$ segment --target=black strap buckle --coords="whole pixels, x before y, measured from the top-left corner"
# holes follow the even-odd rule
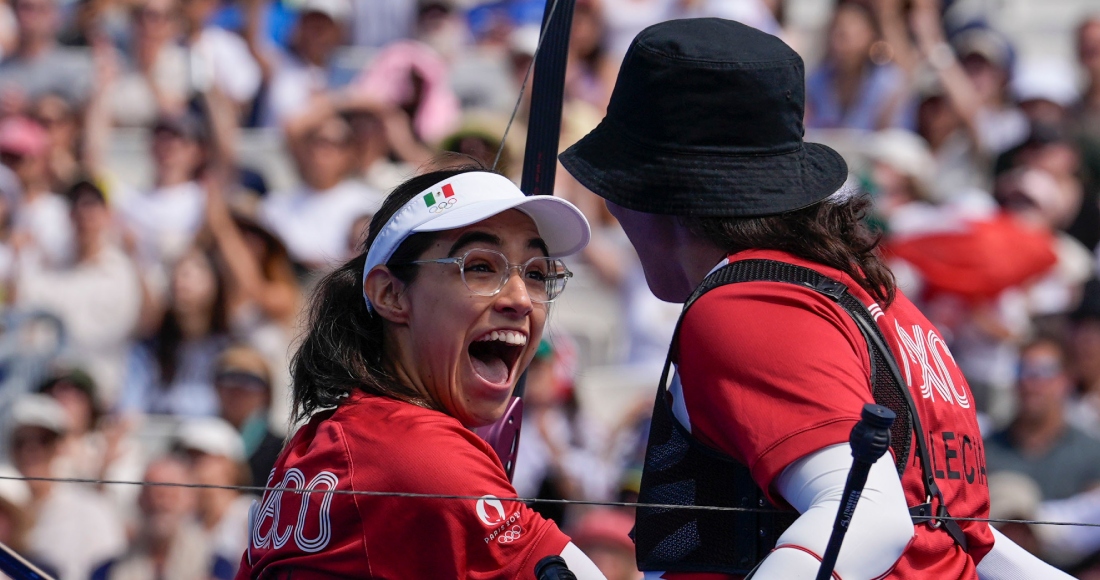
[[[828,277],[823,277],[811,286],[814,290],[829,297],[838,303],[847,291],[846,287],[843,283]]]
[[[931,501],[909,507],[909,512],[915,525],[926,524],[933,529],[943,528],[965,552],[969,548],[965,535],[958,522],[951,518],[946,506],[940,504],[934,511]]]

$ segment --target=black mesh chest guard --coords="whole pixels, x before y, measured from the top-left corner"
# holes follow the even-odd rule
[[[638,568],[644,571],[710,572],[747,575],[775,546],[779,537],[799,515],[793,511],[779,511],[769,504],[745,465],[693,438],[672,414],[666,387],[683,313],[705,292],[726,284],[750,281],[778,281],[806,286],[836,301],[855,321],[867,343],[871,364],[871,388],[875,402],[893,410],[898,417],[890,431],[895,462],[900,477],[908,462],[911,447],[916,444],[925,473],[929,473],[927,451],[920,433],[919,420],[908,389],[904,387],[893,359],[870,313],[842,284],[811,269],[769,260],[737,261],[711,274],[687,301],[680,318],[658,390],[649,437],[639,499],[642,504],[752,508],[750,512],[638,507],[634,535]],[[943,527],[965,549],[965,539],[955,521],[946,520]],[[939,497],[943,515],[942,497],[934,480],[927,476],[924,481],[928,498]],[[928,503],[911,508],[916,521],[929,521],[930,508]]]

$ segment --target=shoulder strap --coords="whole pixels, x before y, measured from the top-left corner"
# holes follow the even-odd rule
[[[903,472],[908,461],[909,445],[906,437],[912,432],[924,476],[923,481],[926,494],[926,503],[916,507],[917,515],[935,527],[942,526],[965,551],[967,543],[961,528],[955,520],[937,520],[932,518],[930,504],[934,498],[939,503],[937,515],[948,516],[942,493],[935,481],[930,456],[921,423],[911,394],[898,368],[895,358],[872,315],[862,303],[850,294],[844,284],[809,268],[772,260],[753,259],[734,262],[711,273],[686,301],[677,325],[661,379],[660,389],[666,388],[671,362],[685,314],[692,304],[707,292],[727,284],[754,281],[769,281],[789,283],[807,287],[837,302],[853,319],[867,343],[872,362],[872,379],[873,395],[877,403],[886,406],[897,413],[899,418],[891,434],[899,476]],[[877,372],[883,365],[887,371],[887,377]]]

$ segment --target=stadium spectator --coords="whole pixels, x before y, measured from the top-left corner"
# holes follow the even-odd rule
[[[31,492],[30,511],[34,522],[28,534],[27,547],[31,552],[59,573],[58,580],[81,580],[88,577],[99,564],[122,553],[127,545],[122,522],[110,502],[78,485],[39,480],[28,481]],[[61,439],[68,430],[68,418],[59,403],[46,395],[22,395],[13,403],[11,418],[12,430],[8,444],[13,463],[22,475],[29,478],[48,478],[57,476],[53,463],[58,456]]]
[[[578,100],[589,104],[601,111],[607,107],[617,68],[608,56],[605,46],[603,15],[596,0],[582,0],[575,5],[570,42],[565,87],[568,100]]]
[[[351,177],[354,161],[351,129],[343,118],[334,116],[321,120],[315,125],[303,131],[301,154],[297,156],[302,185],[295,191],[274,195],[265,200],[261,213],[265,222],[285,243],[292,259],[311,269],[321,268],[345,255],[347,236],[355,219],[365,213],[373,214],[382,200],[379,194]]]
[[[1068,338],[1071,372],[1079,398],[1072,410],[1071,417],[1079,427],[1089,431],[1100,437],[1100,280],[1092,279],[1084,285],[1079,305],[1070,315],[1071,322]]]
[[[824,62],[807,77],[806,126],[813,128],[847,128],[868,131],[897,126],[912,126],[905,116],[909,111],[903,93],[907,85],[904,72],[889,62],[889,50],[881,40],[875,15],[870,4],[854,0],[846,0],[839,3],[834,12],[828,35],[828,45]]]
[[[407,115],[415,137],[420,143],[432,145],[436,144],[458,126],[461,114],[458,100],[449,85],[449,72],[443,58],[428,45],[415,41],[398,41],[382,49],[369,66],[353,83],[352,90],[371,99],[384,109],[399,109]]]
[[[267,363],[259,352],[247,346],[231,346],[222,353],[214,367],[214,382],[220,405],[220,415],[239,432],[243,445],[243,453],[247,460],[252,486],[261,486],[265,484],[283,445],[283,438],[274,433],[271,428],[270,411],[272,395],[271,376]]]
[[[118,212],[136,237],[140,255],[145,263],[171,265],[190,246],[202,223],[206,194],[198,179],[200,171],[206,160],[206,153],[209,142],[209,132],[203,121],[191,114],[185,114],[178,116],[161,116],[153,126],[151,152],[154,165],[154,187],[146,189],[122,186],[116,189]]]
[[[197,496],[197,512],[199,521],[206,535],[212,557],[210,576],[220,580],[233,578],[249,540],[247,532],[250,507],[255,498],[228,487],[244,485],[250,478],[241,437],[231,425],[218,417],[187,420],[177,434],[175,447],[189,458],[188,465],[196,483],[207,486],[199,488]]]
[[[145,460],[140,443],[132,437],[133,425],[105,413],[105,406],[98,397],[98,386],[92,377],[78,368],[62,368],[54,371],[38,388],[39,392],[55,399],[66,412],[70,428],[62,438],[60,452],[54,469],[60,477],[118,481],[134,481],[140,477]],[[100,485],[93,489],[113,502],[116,512],[128,518],[139,490],[136,486]]]
[[[19,274],[16,289],[16,305],[23,308],[44,310],[58,316],[65,327],[74,360],[87,368],[101,388],[96,403],[109,407],[116,403],[125,373],[125,366],[131,338],[138,325],[141,305],[141,284],[135,263],[117,246],[114,218],[102,192],[93,183],[82,181],[71,188],[67,195],[71,209],[71,226],[76,234],[73,264],[63,268],[52,268],[36,259],[32,250],[20,251],[18,255]]]
[[[1040,338],[1021,348],[1019,374],[1016,391],[1018,408],[1015,418],[1008,428],[987,438],[985,452],[989,472],[1012,471],[1029,476],[1038,484],[1044,500],[1064,499],[1084,491],[1100,483],[1100,442],[1067,422],[1065,409],[1072,392],[1073,385],[1067,366],[1066,353],[1056,339]]]
[[[212,381],[211,371],[213,363],[229,341],[225,285],[220,272],[209,253],[193,246],[183,254],[175,264],[171,274],[169,305],[153,337],[134,351],[119,407],[123,412],[165,414],[185,417],[217,415],[218,404]]]
[[[62,197],[51,190],[47,155],[49,146],[47,134],[41,126],[25,117],[13,116],[0,120],[0,162],[12,171],[17,181],[21,195],[15,208],[14,221],[16,233],[36,249],[47,266],[59,267],[67,264],[72,257],[73,228],[69,218],[69,206]]]
[[[151,125],[159,115],[179,115],[185,111],[189,95],[189,65],[187,52],[179,43],[181,38],[180,5],[178,0],[145,0],[134,5],[130,20],[130,45],[117,79],[97,79],[99,83],[108,83],[111,118],[117,125],[141,127]]]
[[[273,372],[269,378],[271,389],[271,421],[281,429],[289,420],[289,347],[297,331],[297,317],[302,301],[301,290],[287,249],[280,238],[256,221],[231,211],[222,191],[223,186],[214,180],[207,180],[206,228],[210,236],[226,281],[226,299],[227,317],[231,334],[262,352]]]
[[[150,462],[141,481],[153,485],[142,487],[137,502],[140,514],[135,539],[125,554],[100,566],[91,576],[92,580],[144,580],[158,578],[169,580],[208,580],[211,576],[211,559],[208,540],[196,517],[196,490],[186,487],[166,486],[154,484],[191,484],[195,480],[186,461],[171,455],[165,455]]]
[[[80,110],[62,96],[57,94],[46,94],[31,104],[30,117],[46,130],[49,142],[48,163],[50,179],[50,190],[55,191],[65,191],[77,182],[83,169],[78,148],[81,136]]]
[[[1100,15],[1084,19],[1078,26],[1076,32],[1076,45],[1078,62],[1084,70],[1086,75],[1086,82],[1084,90],[1074,108],[1073,113],[1075,120],[1079,122],[1085,134],[1094,139],[1100,140]]]
[[[185,0],[182,5],[184,44],[188,54],[190,89],[195,92],[204,92],[215,86],[235,104],[239,112],[250,107],[259,90],[262,79],[262,71],[241,36],[211,23],[212,17],[220,5],[217,0]]]
[[[348,0],[308,0],[302,4],[287,52],[277,52],[266,45],[261,37],[261,11],[264,0],[249,0],[248,16],[245,37],[264,74],[267,86],[261,119],[264,125],[280,127],[297,115],[307,112],[312,98],[334,88],[332,57],[344,40],[346,26],[351,10]]]
[[[72,103],[83,103],[88,96],[92,83],[91,67],[87,57],[79,52],[60,46],[57,39],[61,14],[56,0],[15,0],[12,4],[18,26],[18,42],[14,50],[0,61],[0,111],[10,114],[24,111],[29,104],[43,95],[51,93],[61,94]]]
[[[0,477],[7,478],[0,481],[0,542],[26,557],[36,566],[48,574],[56,575],[57,571],[50,566],[39,561],[37,557],[27,551],[27,535],[32,524],[29,508],[31,497],[29,485],[24,481],[17,479],[23,476],[10,464],[0,464]]]

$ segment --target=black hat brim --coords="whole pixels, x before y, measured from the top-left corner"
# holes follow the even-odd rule
[[[847,178],[847,164],[839,153],[824,145],[808,142],[790,153],[763,155],[694,154],[662,150],[635,143],[605,121],[559,156],[561,163],[580,183],[601,197],[620,206],[637,211],[658,214],[709,217],[756,217],[778,214],[807,207],[824,199],[841,188]]]

